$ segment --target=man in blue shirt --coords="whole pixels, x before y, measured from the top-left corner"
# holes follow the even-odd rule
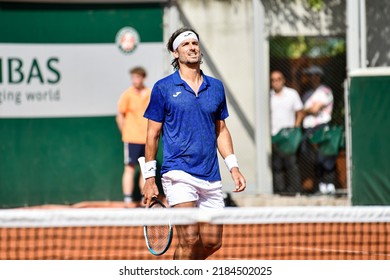
[[[225,123],[228,113],[223,85],[220,80],[204,75],[200,68],[202,58],[198,34],[194,30],[187,28],[181,28],[172,34],[166,47],[174,56],[172,64],[176,72],[158,81],[153,88],[149,105],[144,115],[148,120],[148,125],[145,152],[145,177],[146,181],[143,191],[144,201],[148,206],[153,197],[159,196],[158,189],[155,183],[156,169],[156,155],[160,136],[162,133],[163,151],[163,160],[161,171],[163,187],[169,206],[174,207],[224,208],[224,204],[221,179],[218,163],[217,150],[219,151],[231,173],[235,186],[234,192],[242,192],[246,187],[246,182],[238,167],[237,159],[234,153],[231,135]],[[185,225],[176,227],[179,243],[174,255],[174,259],[205,259],[219,249],[222,243],[222,225]]]

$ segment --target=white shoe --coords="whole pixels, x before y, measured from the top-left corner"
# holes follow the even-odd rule
[[[326,185],[327,193],[330,194],[334,194],[336,193],[336,189],[334,184],[330,183]]]
[[[319,190],[322,194],[326,194],[328,193],[327,184],[321,182],[320,184],[319,182]]]

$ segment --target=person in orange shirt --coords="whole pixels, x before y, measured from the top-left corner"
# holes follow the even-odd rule
[[[147,127],[147,119],[143,117],[143,115],[149,103],[151,91],[144,83],[147,75],[145,70],[141,67],[136,67],[130,70],[131,80],[132,85],[126,91],[122,93],[118,103],[118,112],[116,118],[117,124],[122,136],[122,140],[124,144],[124,162],[125,166],[122,178],[122,189],[124,197],[124,202],[126,207],[135,207],[132,196],[134,188],[134,183],[135,169],[138,164],[138,158],[145,155],[145,147]],[[140,173],[139,184],[142,192],[144,181]]]

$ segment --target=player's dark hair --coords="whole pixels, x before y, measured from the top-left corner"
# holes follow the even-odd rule
[[[176,51],[173,48],[173,43],[176,38],[177,37],[182,33],[188,31],[194,32],[198,39],[199,42],[199,38],[200,40],[198,33],[191,28],[187,27],[182,27],[174,32],[171,36],[167,44],[167,47],[168,51],[172,52]],[[171,64],[175,70],[177,70],[179,69],[179,65],[178,60],[177,58],[174,58],[171,63]]]

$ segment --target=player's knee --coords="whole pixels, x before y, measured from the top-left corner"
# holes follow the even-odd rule
[[[199,238],[194,236],[192,237],[187,237],[185,240],[184,244],[182,244],[182,246],[187,248],[192,249],[196,247],[199,243]]]
[[[125,165],[124,170],[125,173],[130,174],[134,174],[135,170],[134,166],[130,165]]]
[[[203,242],[203,246],[206,250],[210,252],[210,254],[211,254],[218,250],[222,247],[222,239],[216,239],[212,240],[208,240],[205,242]]]

